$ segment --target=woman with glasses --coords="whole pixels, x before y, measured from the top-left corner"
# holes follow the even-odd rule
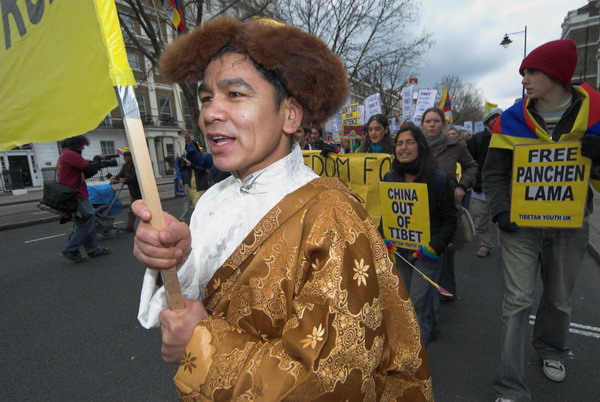
[[[449,176],[437,167],[437,163],[430,151],[425,137],[421,130],[413,123],[407,123],[401,126],[396,137],[394,156],[392,163],[392,170],[385,175],[383,181],[388,182],[423,183],[427,185],[428,193],[431,240],[428,245],[417,251],[398,248],[399,253],[414,264],[426,275],[434,281],[438,281],[441,273],[444,251],[451,240],[456,227],[456,208],[454,200],[454,186]],[[401,258],[396,256],[396,262],[400,273],[408,290],[416,311],[425,345],[437,337],[433,332],[434,317],[439,307],[439,299],[437,291],[417,273],[413,273],[413,268]]]

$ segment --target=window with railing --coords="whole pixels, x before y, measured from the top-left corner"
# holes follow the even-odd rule
[[[170,98],[166,97],[158,97],[159,101],[159,117],[163,125],[170,125],[174,124],[174,120],[172,114]]]
[[[146,115],[146,102],[144,94],[138,93],[137,95],[136,93],[136,98],[138,105],[141,117]]]
[[[99,127],[108,128],[112,127],[112,122],[111,115],[109,114],[100,122]]]

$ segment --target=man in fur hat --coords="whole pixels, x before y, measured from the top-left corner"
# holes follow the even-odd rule
[[[583,156],[592,159],[592,184],[597,187],[600,176],[600,94],[585,83],[570,83],[577,64],[576,44],[570,40],[556,40],[538,47],[523,59],[519,71],[523,77],[522,82],[527,92],[527,97],[504,112],[495,123],[483,172],[483,189],[489,202],[492,217],[500,229],[499,236],[504,278],[504,301],[502,307],[502,321],[503,337],[500,366],[494,384],[499,400],[531,400],[531,394],[525,383],[526,358],[525,351],[525,332],[528,328],[537,277],[541,276],[544,289],[536,316],[533,334],[533,346],[541,357],[543,373],[552,381],[559,382],[566,378],[565,361],[570,353],[567,344],[571,313],[571,296],[588,242],[589,230],[587,215],[593,210],[593,195],[590,188],[583,227],[571,229],[554,229],[520,228],[510,220],[511,184],[513,149],[516,144],[538,144],[581,140]]]
[[[161,71],[175,81],[200,79],[201,114],[199,121],[217,167],[234,175],[210,188],[194,212],[189,227],[166,214],[167,228],[159,232],[143,222],[138,228],[133,254],[146,266],[156,270],[176,265],[187,307],[178,313],[167,308],[164,289],[156,287],[156,271],[148,270],[144,279],[139,318],[145,327],[161,326],[164,360],[180,364],[175,380],[180,398],[235,399],[380,399],[432,400],[431,381],[414,311],[385,246],[356,195],[338,179],[320,178],[304,164],[300,148],[291,138],[301,124],[325,120],[343,104],[348,92],[347,76],[341,61],[316,37],[273,21],[255,20],[246,23],[225,16],[208,22],[168,47],[161,58]],[[135,212],[145,221],[150,220],[151,212],[139,201]]]

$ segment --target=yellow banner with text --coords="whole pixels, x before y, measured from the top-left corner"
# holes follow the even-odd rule
[[[337,154],[331,153],[326,156],[320,155],[320,151],[303,151],[303,155],[305,164],[315,171],[316,174],[323,177],[336,177],[349,185],[355,193],[359,195],[364,201],[364,206],[374,223],[378,226],[381,216],[381,209],[379,195],[379,183],[387,172],[391,170],[391,162],[390,155],[386,154],[369,154],[365,153],[355,154]]]

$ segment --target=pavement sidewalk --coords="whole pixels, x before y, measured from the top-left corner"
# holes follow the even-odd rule
[[[9,193],[0,193],[0,231],[39,224],[49,222],[57,221],[61,218],[53,213],[41,211],[36,208],[37,203],[43,198],[43,187],[31,187],[27,189],[27,194],[19,195],[13,195]],[[175,176],[167,176],[156,179],[161,200],[166,200],[175,198],[173,181],[174,182]],[[18,213],[4,213],[2,212],[20,204],[30,204],[35,213],[21,213],[20,217]],[[119,197],[122,202],[124,207],[130,205],[130,199],[128,190],[124,188]],[[113,188],[116,190],[118,186],[114,184]]]

